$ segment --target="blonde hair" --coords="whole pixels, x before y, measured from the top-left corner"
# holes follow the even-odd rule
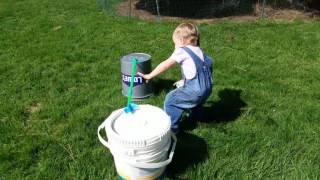
[[[185,45],[190,45],[199,46],[200,44],[200,35],[197,26],[191,23],[183,23],[179,25],[178,25],[174,31],[173,34],[172,38],[175,39],[182,39]]]

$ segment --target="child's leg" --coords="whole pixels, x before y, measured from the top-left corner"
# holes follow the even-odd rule
[[[166,113],[170,116],[171,122],[171,129],[173,133],[178,133],[179,131],[179,123],[181,116],[183,112],[183,109],[176,107],[172,104],[170,103],[165,103],[165,109]]]
[[[171,119],[171,130],[175,133],[179,131],[179,122],[182,114],[185,109],[189,109],[195,107],[196,104],[198,100],[198,96],[193,95],[193,94],[188,92],[188,90],[181,88],[179,88],[172,91],[168,94],[167,95],[164,104],[164,109]]]

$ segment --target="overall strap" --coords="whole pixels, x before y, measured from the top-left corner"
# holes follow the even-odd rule
[[[201,63],[202,66],[204,63],[199,56],[196,55],[192,50],[187,47],[182,47],[191,57],[193,60],[195,64]]]

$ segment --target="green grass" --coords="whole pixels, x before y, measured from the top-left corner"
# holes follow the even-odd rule
[[[177,23],[173,22],[144,22],[139,20],[117,17],[112,13],[98,11],[97,2],[84,0],[74,1],[58,0],[54,1],[44,0],[0,0],[0,169],[1,179],[116,179],[116,172],[111,154],[98,140],[96,133],[97,128],[112,111],[124,107],[127,99],[121,95],[120,60],[122,56],[132,52],[144,52],[152,55],[152,65],[155,66],[170,55],[173,49],[171,34]],[[174,179],[316,179],[320,178],[320,141],[320,102],[320,23],[315,21],[305,22],[297,20],[292,22],[261,21],[263,22],[200,24],[203,49],[215,58],[215,82],[214,91],[206,106],[206,118],[194,126],[185,125],[187,130],[179,139],[174,161],[169,167],[169,178]],[[140,102],[161,107],[170,82],[181,78],[178,67],[155,79],[164,85],[155,96]]]

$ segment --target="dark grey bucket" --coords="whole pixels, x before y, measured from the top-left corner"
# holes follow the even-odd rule
[[[137,72],[142,72],[140,73],[146,74],[151,72],[151,56],[147,54],[143,53],[131,53],[121,58],[121,66],[122,88],[122,93],[124,96],[128,96],[128,92],[130,84],[131,76],[132,63],[131,60],[135,58],[135,59],[139,59],[136,65],[136,72],[134,76],[134,83],[133,87],[132,98],[135,100],[146,98],[152,95],[153,93],[152,85],[150,82],[148,83],[141,77],[137,75]]]

